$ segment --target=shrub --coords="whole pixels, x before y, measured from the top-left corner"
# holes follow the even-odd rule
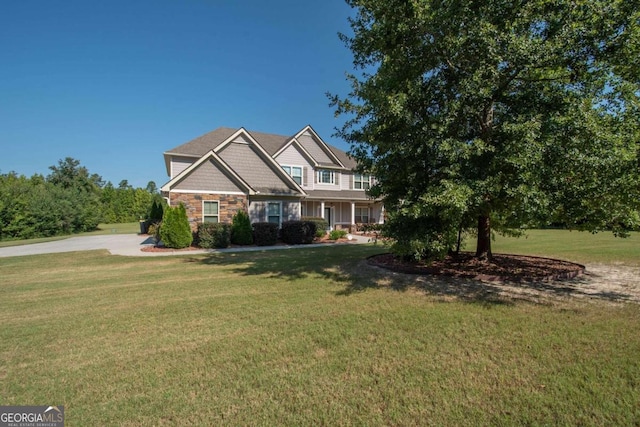
[[[182,203],[175,207],[167,207],[164,212],[162,224],[160,228],[160,236],[162,241],[166,247],[178,249],[190,246],[193,240],[193,236],[191,230],[184,206]]]
[[[364,233],[378,233],[382,232],[383,228],[383,224],[373,223],[366,223],[368,224],[363,224],[359,225],[358,230]]]
[[[347,231],[345,230],[332,230],[329,234],[329,239],[332,240],[338,240],[338,239],[346,237],[347,233]]]
[[[278,228],[278,224],[266,222],[259,222],[253,224],[253,234],[254,240],[257,246],[266,246],[275,245],[277,242]]]
[[[290,244],[308,244],[313,242],[316,234],[316,223],[311,221],[287,221],[282,224],[281,234],[283,242]]]
[[[156,222],[160,222],[162,220],[165,206],[167,205],[163,198],[159,195],[154,195],[152,204],[149,210],[147,218],[150,223]]]
[[[234,216],[233,215],[231,230],[231,243],[239,245],[249,245],[253,243],[253,232],[249,216],[244,210],[238,210]]]
[[[202,248],[227,248],[230,244],[231,229],[229,224],[223,223],[217,223],[207,222],[198,224],[197,235],[197,245]]]
[[[148,227],[147,234],[154,238],[155,242],[157,243],[161,239],[160,235],[160,231],[162,222],[161,220],[159,221],[150,223]]]
[[[319,217],[302,217],[303,222],[304,221],[310,221],[315,223],[316,225],[316,231],[315,236],[319,238],[323,237],[326,233],[326,231],[329,227],[329,226],[328,222],[324,219]]]

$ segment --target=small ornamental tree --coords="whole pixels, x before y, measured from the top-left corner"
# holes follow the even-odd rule
[[[234,216],[232,220],[231,235],[231,243],[239,245],[251,245],[253,242],[253,232],[250,219],[247,213],[243,210],[238,210]]]
[[[160,195],[154,195],[153,199],[148,215],[148,221],[151,223],[156,223],[161,221],[163,217],[164,212],[164,208],[166,205],[164,201]]]
[[[167,207],[164,212],[162,224],[160,230],[160,236],[162,241],[166,247],[178,249],[190,246],[193,240],[193,236],[191,230],[184,205],[182,203],[178,206],[174,207]]]

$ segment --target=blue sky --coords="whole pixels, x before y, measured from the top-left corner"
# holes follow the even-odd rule
[[[164,167],[163,152],[221,126],[237,127],[289,136],[310,123],[326,142],[347,150],[349,146],[331,135],[344,119],[336,119],[325,95],[326,91],[344,95],[350,90],[344,74],[352,70],[352,54],[337,37],[338,32],[349,32],[347,18],[354,12],[341,0],[305,1],[300,0],[242,1],[202,0],[96,1],[8,0],[0,9],[0,173],[15,172],[29,176],[35,173],[49,174],[48,167],[67,157],[75,158],[92,173],[97,173],[115,185],[125,178],[135,187],[143,187],[151,180],[160,186],[168,180]]]

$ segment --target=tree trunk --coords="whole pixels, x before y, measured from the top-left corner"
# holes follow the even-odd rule
[[[482,215],[478,217],[477,242],[476,257],[483,260],[489,260],[492,258],[491,245],[491,234],[490,219],[488,215]]]

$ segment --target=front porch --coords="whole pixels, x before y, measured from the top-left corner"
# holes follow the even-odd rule
[[[345,229],[355,233],[357,224],[380,224],[384,223],[384,208],[381,203],[372,201],[348,201],[332,200],[305,200],[301,202],[301,212],[302,216],[323,218],[328,222],[330,229]]]

